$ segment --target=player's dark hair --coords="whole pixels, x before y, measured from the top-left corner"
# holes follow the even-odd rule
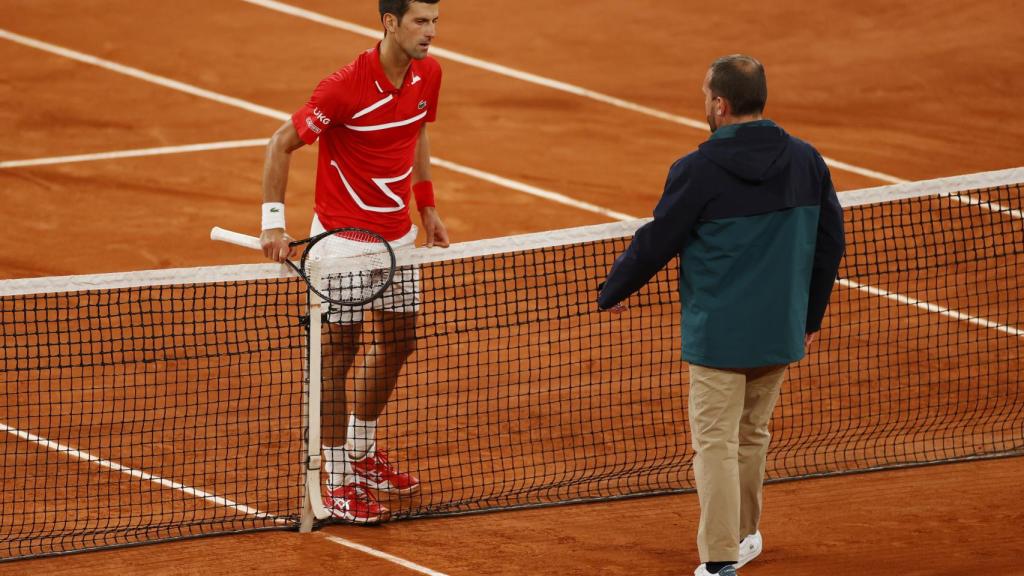
[[[767,99],[767,83],[763,65],[756,59],[748,55],[735,54],[717,59],[710,67],[711,73],[709,89],[713,97],[721,97],[730,103],[733,116],[744,116],[763,112]]]
[[[382,21],[386,13],[395,15],[400,24],[402,19],[408,10],[410,5],[414,2],[420,2],[426,4],[436,4],[441,0],[379,0],[379,7],[380,17]]]

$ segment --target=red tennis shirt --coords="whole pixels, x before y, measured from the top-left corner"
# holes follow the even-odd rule
[[[316,214],[325,228],[358,227],[377,232],[389,241],[398,239],[410,230],[409,202],[411,195],[411,178],[419,132],[424,123],[435,121],[442,74],[440,65],[432,58],[413,60],[401,86],[395,88],[386,76],[380,63],[379,45],[359,55],[353,62],[322,80],[314,91],[307,104],[292,116],[292,122],[302,140],[309,145],[320,139],[315,196]]]

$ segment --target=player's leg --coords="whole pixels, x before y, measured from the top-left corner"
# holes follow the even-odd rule
[[[329,322],[325,324],[322,355],[322,436],[326,469],[329,476],[328,481],[330,486],[339,486],[346,483],[344,474],[351,474],[345,457],[344,448],[347,439],[348,417],[349,412],[346,395],[346,379],[354,363],[359,346],[362,322],[345,323]]]
[[[698,533],[698,548],[702,565],[697,572],[708,566],[734,563],[738,557],[740,508],[739,472],[737,462],[739,423],[742,412],[745,376],[738,372],[699,366],[690,364],[690,387],[688,411],[692,443],[695,453],[693,463],[701,511]]]
[[[399,373],[410,355],[415,351],[417,315],[413,313],[397,313],[373,311],[372,320],[365,324],[373,328],[366,330],[366,351],[354,374],[353,413],[362,420],[376,420],[384,410],[396,386]],[[351,440],[364,441],[362,445],[353,442],[353,449],[369,449],[364,440],[373,441],[361,433]]]
[[[388,461],[387,454],[376,446],[377,421],[385,409],[396,386],[400,372],[406,361],[416,348],[416,328],[418,317],[415,312],[392,312],[377,310],[372,313],[373,320],[366,323],[367,329],[364,335],[365,345],[361,363],[356,366],[353,375],[352,415],[350,416],[346,447],[356,475],[370,487],[394,493],[408,493],[417,490],[420,482],[412,475],[400,472]]]
[[[364,310],[357,308],[344,308],[331,312],[325,325],[324,343],[322,354],[322,432],[325,469],[327,476],[327,493],[325,504],[335,518],[355,523],[374,523],[387,519],[389,512],[376,498],[354,472],[354,462],[348,455],[345,445],[347,440],[349,404],[346,392],[346,382],[352,375],[364,322]]]
[[[742,566],[760,554],[762,547],[761,536],[758,529],[762,508],[762,492],[766,456],[770,440],[769,424],[786,371],[786,366],[774,366],[748,370],[743,411],[740,423],[738,463],[740,475],[740,534],[742,539],[737,567]]]

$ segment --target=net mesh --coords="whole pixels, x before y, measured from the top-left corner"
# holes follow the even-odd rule
[[[0,492],[0,557],[34,555],[203,534],[278,526],[297,517],[302,497],[301,442],[304,337],[295,324],[302,288],[297,280],[263,280],[246,282],[156,286],[6,296],[0,299],[0,463],[4,480]]]
[[[161,285],[25,292],[24,284],[0,283],[0,330],[0,454],[5,482],[0,490],[0,558],[12,558],[228,531],[296,527],[302,503],[306,301],[302,282],[260,270],[249,279],[230,281],[183,276]],[[597,286],[630,239],[620,224],[563,234],[476,244],[482,250],[452,250],[439,262],[435,251],[417,251],[421,300],[415,346],[378,425],[377,444],[397,467],[419,476],[421,489],[408,497],[378,494],[398,519],[692,490],[694,486],[686,415],[687,371],[681,360],[675,261],[628,302],[629,310],[619,317],[595,310]],[[773,420],[767,476],[774,480],[1024,453],[1024,394],[1022,390],[1024,225],[1021,185],[971,186],[950,195],[918,195],[938,186],[843,194],[848,247],[825,323],[812,354],[791,369]],[[357,366],[400,337],[377,323],[379,310],[365,317]],[[322,352],[325,378],[338,373],[338,329],[326,326]],[[325,401],[324,415],[347,410]],[[366,386],[349,374],[347,389]]]

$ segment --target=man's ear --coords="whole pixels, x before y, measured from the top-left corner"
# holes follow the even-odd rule
[[[730,106],[728,101],[722,97],[718,97],[716,100],[716,104],[715,111],[717,116],[723,117],[729,114],[731,110],[731,106]]]

